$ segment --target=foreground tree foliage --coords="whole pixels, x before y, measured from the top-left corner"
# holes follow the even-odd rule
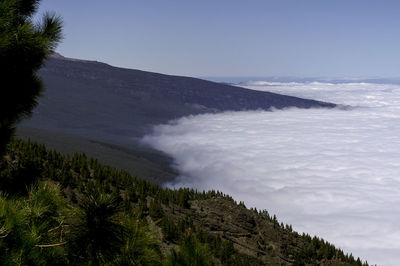
[[[40,0],[2,0],[0,3],[0,72],[1,77],[0,100],[0,156],[4,153],[5,146],[9,141],[14,131],[15,124],[25,117],[30,115],[33,109],[37,104],[37,97],[41,94],[43,87],[41,80],[37,77],[36,72],[42,65],[44,61],[51,53],[61,39],[61,18],[48,14],[44,16],[41,23],[33,23],[32,18],[38,7]]]
[[[118,221],[119,205],[118,199],[113,195],[104,193],[92,183],[90,183],[79,205],[77,216],[78,220],[72,226],[71,246],[77,259],[81,257],[87,258],[95,264],[103,264],[108,261],[112,261],[114,255],[118,253],[122,247],[123,243],[123,238],[126,234],[125,229]]]
[[[65,227],[66,217],[69,217],[66,201],[61,195],[60,191],[56,185],[45,183],[41,183],[29,189],[29,197],[20,198],[16,199],[3,193],[0,197],[0,265],[57,265],[66,263],[66,253],[63,247],[65,244]]]
[[[172,266],[177,265],[181,266],[188,265],[198,266],[203,265],[211,265],[211,253],[206,245],[202,245],[196,237],[189,231],[183,237],[181,241],[181,249],[177,251],[173,249],[170,256],[168,257],[167,264]]]
[[[258,237],[258,252],[270,261],[288,265],[368,265],[338,249],[322,239],[293,232],[291,226],[280,224],[275,216],[270,216],[267,211],[247,210],[243,203],[237,203],[229,196],[217,191],[200,192],[190,189],[165,189],[132,176],[128,173],[100,164],[97,160],[87,158],[84,154],[62,155],[36,143],[13,140],[8,146],[8,150],[0,166],[0,265],[264,265],[268,263],[259,259],[258,255],[249,256],[224,233],[211,231],[202,225],[205,221],[193,214],[196,207],[199,212],[207,214],[198,203],[205,202],[221,202],[238,211],[240,217],[251,217],[245,221],[255,225],[257,219],[268,226],[275,242],[272,246],[265,241],[271,241]]]

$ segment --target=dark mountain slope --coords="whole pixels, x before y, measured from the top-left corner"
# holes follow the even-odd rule
[[[135,142],[121,144],[112,142],[86,138],[71,134],[66,134],[42,129],[23,127],[19,127],[16,135],[26,140],[33,139],[38,142],[44,144],[49,148],[61,151],[65,154],[72,155],[75,153],[85,153],[87,156],[96,158],[100,162],[109,164],[116,168],[125,170],[136,176],[140,176],[153,183],[161,184],[168,181],[173,181],[177,174],[171,167],[173,160],[161,152],[142,146]]]
[[[31,126],[60,130],[90,137],[97,137],[118,140],[134,136],[139,137],[148,132],[150,126],[166,122],[173,119],[192,114],[232,110],[232,111],[291,107],[307,108],[314,107],[334,107],[334,104],[296,98],[272,93],[255,91],[189,77],[172,76],[136,70],[118,68],[99,62],[66,59],[58,56],[49,60],[46,65],[40,72],[46,85],[47,90],[31,121],[25,123]]]
[[[46,66],[39,71],[46,86],[46,90],[31,119],[23,122],[19,131],[19,136],[24,138],[28,137],[46,144],[67,154],[73,151],[84,152],[114,166],[128,170],[134,175],[140,176],[159,184],[172,178],[174,170],[165,168],[166,161],[171,161],[162,153],[139,145],[136,140],[150,131],[152,126],[185,116],[209,112],[247,110],[292,107],[306,108],[317,107],[335,107],[333,104],[264,92],[260,92],[194,78],[165,75],[137,70],[118,68],[99,62],[70,59],[57,55],[47,61]]]

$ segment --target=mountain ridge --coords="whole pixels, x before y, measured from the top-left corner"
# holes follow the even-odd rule
[[[267,110],[272,107],[279,109],[287,107],[294,107],[305,108],[322,107],[333,108],[334,104],[288,96],[267,92],[261,92],[195,78],[161,74],[139,70],[114,67],[100,62],[66,58],[60,55],[54,55],[39,72],[47,88],[32,119],[26,123],[30,126],[45,124],[47,129],[61,129],[80,135],[78,128],[103,134],[105,138],[122,137],[128,135],[139,137],[151,131],[151,126],[184,116],[204,113],[224,111],[236,111],[262,109]],[[51,117],[51,113],[55,113],[57,117]],[[119,116],[118,120],[113,118]]]
[[[207,113],[215,113],[225,111],[236,111],[262,109],[267,110],[273,107],[279,109],[288,107],[309,108],[334,108],[335,104],[282,95],[273,93],[256,91],[195,78],[161,74],[152,72],[114,67],[101,62],[66,58],[60,55],[53,55],[39,72],[47,90],[39,100],[39,105],[34,111],[33,118],[23,121],[20,127],[46,131],[46,144],[51,146],[55,141],[48,132],[60,133],[81,138],[116,144],[121,147],[132,144],[139,145],[139,141],[142,136],[151,132],[153,126],[186,116]],[[83,147],[76,145],[79,151],[96,155]],[[154,180],[162,183],[163,176],[156,176]],[[21,137],[31,137],[25,134]],[[113,163],[107,160],[103,163]],[[138,149],[133,148],[133,153]],[[125,165],[130,165],[128,160]],[[135,175],[140,173],[130,172]]]

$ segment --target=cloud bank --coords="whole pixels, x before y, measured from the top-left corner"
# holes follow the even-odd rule
[[[231,112],[186,117],[168,124],[155,127],[152,135],[145,136],[143,141],[173,157],[180,175],[176,183],[168,185],[191,187],[201,190],[218,189],[233,196],[237,201],[244,201],[247,206],[267,210],[272,214],[276,214],[279,220],[293,225],[295,230],[318,235],[348,252],[379,265],[396,265],[400,259],[400,86],[359,83],[339,84],[317,83],[285,83],[251,82],[243,85],[250,89],[264,90],[355,106],[352,110],[328,109],[311,109],[305,110],[293,108],[268,112],[263,111]]]

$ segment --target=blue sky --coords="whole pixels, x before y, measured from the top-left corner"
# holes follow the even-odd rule
[[[211,0],[194,1],[160,0],[133,1],[123,0],[43,0],[39,12],[53,11],[63,17],[65,39],[57,50],[64,56],[102,61],[117,66],[140,69],[170,74],[195,76],[252,77],[278,76],[347,78],[356,77],[400,77],[400,1],[341,0],[329,1],[293,0],[257,1]]]

